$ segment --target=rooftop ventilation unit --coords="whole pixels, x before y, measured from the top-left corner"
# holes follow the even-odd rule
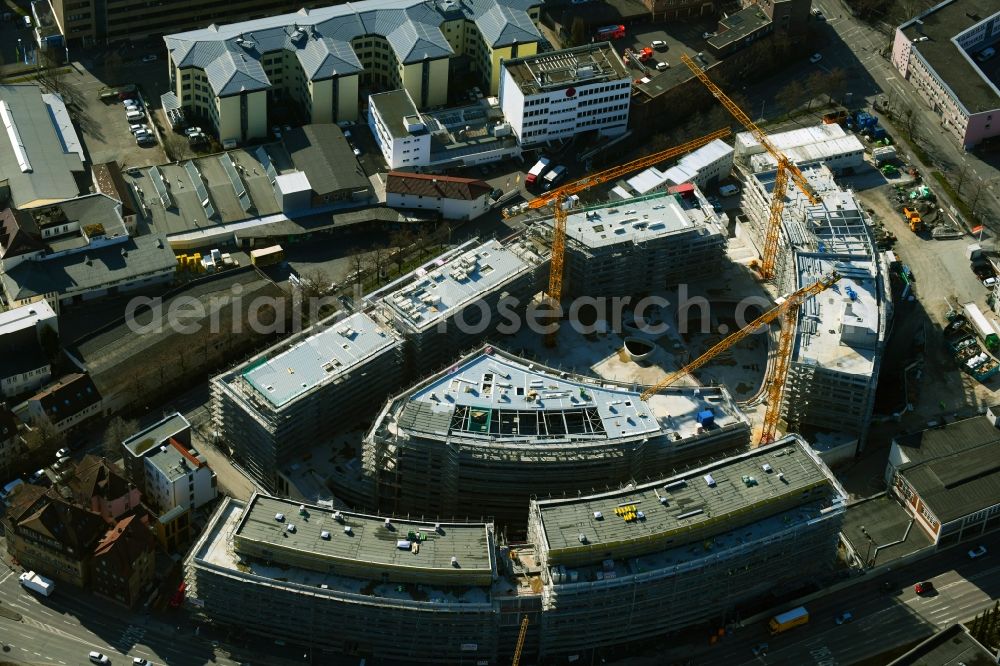
[[[284,521],[285,517],[283,513],[276,513],[275,516],[275,520],[279,522],[280,522]]]
[[[716,482],[711,474],[707,474],[703,477],[706,483],[709,487],[716,487]]]
[[[331,537],[330,532],[323,530],[325,531],[321,531],[321,539],[325,540],[329,540]]]
[[[458,561],[457,557],[453,556],[451,558],[451,565],[454,567],[458,567]]]
[[[384,522],[384,527],[387,529],[392,529],[391,519],[387,518],[386,518]]]
[[[440,523],[435,523],[434,528],[435,533],[439,533],[440,534],[442,532],[442,528]]]
[[[579,534],[578,535],[578,539],[581,544],[587,544],[588,540],[585,534],[581,533]]]
[[[344,527],[344,532],[347,536],[352,534],[352,527],[348,525]]]
[[[288,524],[286,527],[287,532],[291,533],[295,533],[296,532],[296,528],[294,524]]]

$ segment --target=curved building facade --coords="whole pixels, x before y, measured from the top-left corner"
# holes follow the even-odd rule
[[[375,480],[377,508],[385,512],[430,516],[490,517],[517,532],[525,526],[525,507],[530,498],[592,490],[669,473],[682,461],[707,457],[722,451],[744,447],[749,443],[750,425],[725,388],[672,387],[644,402],[635,386],[562,372],[486,346],[389,401],[363,441],[363,470]]]

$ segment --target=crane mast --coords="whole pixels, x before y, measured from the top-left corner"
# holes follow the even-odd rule
[[[773,189],[771,205],[760,269],[761,275],[767,281],[774,277],[779,247],[781,228],[781,217],[789,177],[812,204],[818,204],[819,200],[798,167],[774,145],[764,131],[753,122],[740,107],[727,96],[689,56],[682,54],[681,59],[712,94],[740,124],[744,126],[761,145],[775,160],[777,164],[775,185]]]

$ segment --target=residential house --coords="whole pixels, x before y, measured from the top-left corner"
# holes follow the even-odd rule
[[[92,455],[87,455],[76,466],[75,474],[66,482],[76,503],[89,509],[102,516],[111,525],[140,507],[142,496],[139,489],[125,479],[114,466],[105,459]]]
[[[100,394],[88,375],[76,373],[64,377],[29,399],[27,403],[27,414],[32,425],[48,422],[61,433],[69,431],[90,417],[100,414],[102,403]]]
[[[106,532],[97,545],[93,553],[91,589],[97,594],[119,602],[129,607],[135,607],[150,590],[154,579],[155,541],[153,534],[138,516],[133,515],[122,519]]]
[[[389,171],[386,180],[386,204],[391,208],[434,210],[440,213],[444,219],[455,220],[472,220],[482,215],[490,210],[490,195],[493,188],[483,180],[448,176]]]
[[[39,388],[51,380],[51,365],[50,354],[55,350],[47,345],[46,336],[53,342],[57,341],[58,327],[56,314],[46,302],[42,301],[33,304],[16,307],[0,314],[0,393],[5,397],[13,397]]]

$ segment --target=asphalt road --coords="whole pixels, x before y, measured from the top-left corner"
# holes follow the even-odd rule
[[[938,630],[958,621],[968,621],[1000,597],[1000,534],[981,540],[991,551],[984,557],[971,561],[965,552],[980,542],[964,545],[881,576],[858,582],[849,587],[829,592],[824,596],[805,604],[811,614],[809,624],[777,636],[769,636],[764,620],[739,629],[715,645],[681,646],[657,655],[660,660],[695,663],[801,665],[834,666],[852,664],[928,637]],[[937,590],[933,595],[917,596],[912,585],[921,580],[932,580]],[[834,619],[846,610],[852,613],[854,621],[839,627]],[[753,657],[752,647],[766,642],[770,647],[766,656]],[[893,583],[893,593],[882,592],[881,586],[886,579]]]
[[[21,614],[19,622],[0,614],[0,639],[6,648],[0,655],[0,660],[22,664],[47,664],[74,665],[86,663],[88,651],[95,650],[106,654],[114,664],[130,664],[133,657],[143,657],[155,664],[214,664],[226,666],[240,663],[229,658],[209,641],[193,636],[193,629],[182,627],[180,632],[173,626],[147,615],[133,611],[60,584],[50,598],[39,597],[22,588],[14,571],[0,565],[0,608]]]

